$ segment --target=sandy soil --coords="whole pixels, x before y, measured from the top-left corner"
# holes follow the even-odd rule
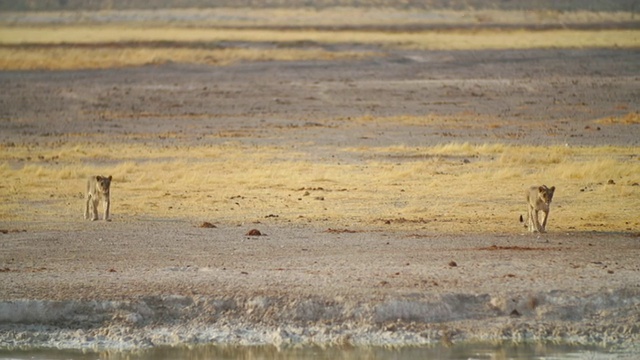
[[[114,70],[43,72],[2,72],[2,131],[0,138],[3,142],[48,141],[47,137],[96,133],[108,135],[168,133],[182,134],[196,143],[204,134],[220,132],[230,134],[219,142],[235,137],[247,144],[261,144],[267,141],[283,144],[308,140],[315,145],[350,146],[420,145],[467,141],[477,143],[497,141],[521,144],[618,145],[638,146],[637,129],[621,124],[597,128],[592,120],[637,112],[639,53],[633,50],[551,50],[475,51],[406,51],[390,50],[382,56],[360,61],[252,63],[223,67],[172,65]],[[441,123],[439,128],[403,128],[393,124],[388,128],[377,129],[364,126],[350,128],[348,133],[329,121],[364,116],[422,115],[456,115],[470,122],[461,127]],[[268,131],[282,132],[283,128],[307,128],[295,133],[296,139],[262,133]]]
[[[387,231],[361,224],[291,224],[277,217],[266,217],[258,222],[228,221],[211,228],[199,228],[202,219],[180,220],[119,217],[116,212],[112,223],[38,219],[17,223],[0,221],[0,269],[0,342],[1,346],[40,345],[67,347],[132,347],[195,342],[297,344],[417,344],[498,339],[571,341],[625,348],[629,354],[640,350],[640,244],[637,232],[615,233],[581,232],[530,235],[516,227],[512,233],[456,235],[434,233],[423,227],[418,231]],[[330,149],[361,144],[386,146],[402,143],[409,146],[459,141],[546,144],[639,146],[638,125],[618,124],[599,126],[593,120],[637,111],[640,53],[630,50],[533,50],[529,51],[389,52],[387,56],[355,61],[239,64],[227,67],[171,65],[116,70],[0,73],[0,140],[3,144],[53,141],[86,133],[113,135],[175,132],[183,135],[178,141],[203,142],[202,131],[234,133],[233,140],[248,144],[310,144],[306,152],[317,151],[319,157],[338,156],[340,161],[359,161]],[[328,119],[427,113],[478,118],[464,127],[439,124],[426,128],[409,125],[334,127]],[[161,136],[130,141],[163,141]],[[245,235],[254,228],[267,235]]]

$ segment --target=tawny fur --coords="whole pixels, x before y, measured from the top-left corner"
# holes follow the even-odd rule
[[[546,232],[546,227],[549,215],[550,207],[553,197],[555,189],[555,185],[549,188],[545,185],[533,186],[526,190],[527,212],[527,218],[525,222],[521,214],[520,218],[520,222],[524,222],[524,226],[528,228],[530,232],[538,232],[542,233]],[[542,222],[540,222],[538,213],[541,211],[543,215]]]
[[[86,203],[84,217],[93,221],[98,220],[98,205],[100,201],[102,201],[103,207],[103,219],[106,221],[110,221],[109,213],[110,209],[110,187],[112,176],[105,177],[100,175],[88,177],[87,186]]]

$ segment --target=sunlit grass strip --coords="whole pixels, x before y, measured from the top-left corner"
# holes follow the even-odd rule
[[[516,30],[442,31],[394,32],[347,30],[339,31],[317,30],[222,29],[218,28],[146,27],[104,25],[97,26],[0,27],[0,44],[92,44],[122,42],[155,42],[159,41],[200,42],[236,41],[243,42],[269,42],[286,43],[308,41],[323,43],[347,43],[391,45],[422,49],[443,50],[487,49],[567,48],[620,47],[631,48],[640,47],[640,30],[558,30],[538,31]]]
[[[333,60],[359,58],[367,55],[366,53],[344,52],[331,52],[320,49],[243,49],[234,48],[207,50],[203,49],[126,47],[122,48],[78,48],[63,46],[62,47],[26,48],[0,48],[0,69],[7,70],[32,70],[36,69],[59,70],[82,69],[98,69],[171,63],[169,62],[217,65],[222,66],[241,61],[276,61]]]
[[[222,160],[226,161],[245,156],[245,152],[252,153],[251,149],[235,143],[227,143],[218,145],[180,146],[146,143],[126,142],[132,135],[123,135],[116,141],[107,141],[98,134],[80,134],[80,141],[61,141],[53,143],[41,143],[37,146],[30,144],[14,144],[8,145],[0,144],[0,162],[18,164],[23,163],[27,164],[40,163],[45,165],[60,164],[107,163],[137,161],[150,161],[163,162],[174,160],[183,160],[187,162],[209,161]],[[253,155],[253,161],[259,161],[286,159],[298,159],[303,155],[282,147],[274,146],[270,147],[260,147],[260,151]],[[85,142],[87,138],[93,136],[96,140]]]
[[[616,116],[608,117],[596,120],[596,123],[603,124],[640,124],[640,112],[632,112],[622,116]]]
[[[233,224],[261,221],[268,215],[278,215],[277,221],[288,223],[308,223],[322,227],[346,227],[354,229],[400,229],[455,233],[464,232],[521,232],[518,216],[525,211],[524,188],[541,183],[558,187],[549,228],[553,231],[589,230],[628,231],[640,225],[634,214],[640,206],[640,160],[638,147],[548,147],[455,143],[429,147],[356,148],[347,150],[375,156],[370,160],[348,164],[312,161],[303,153],[290,153],[290,148],[252,147],[231,144],[207,146],[156,146],[118,142],[120,154],[127,154],[127,158],[118,158],[107,148],[94,147],[89,150],[75,144],[2,147],[0,151],[0,174],[4,180],[0,190],[0,217],[6,221],[42,219],[53,222],[81,221],[85,178],[91,174],[113,175],[113,211],[116,221],[140,218],[203,220]],[[386,154],[395,155],[390,162]]]
[[[378,44],[382,46],[432,50],[526,49],[531,48],[604,48],[611,47],[634,48],[640,47],[640,30],[560,30],[538,31],[512,30],[392,32],[347,30],[339,31],[238,29],[163,27],[143,27],[104,25],[98,26],[6,27],[0,27],[0,51],[0,70],[13,70],[48,69],[52,70],[105,68],[159,64],[170,62],[224,65],[240,61],[275,61],[348,59],[375,55],[369,52],[343,51],[329,51],[319,48],[309,47],[308,43]],[[240,48],[206,49],[188,46],[184,47],[158,46],[158,43],[216,43],[224,41],[291,44],[291,46],[279,48]],[[303,49],[296,44],[307,44]],[[151,42],[155,46],[144,46]]]

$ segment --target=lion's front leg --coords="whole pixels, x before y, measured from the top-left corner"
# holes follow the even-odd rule
[[[542,232],[541,230],[541,226],[539,221],[539,217],[538,210],[534,210],[532,216],[534,225],[533,228],[534,229],[533,232]]]
[[[104,220],[107,221],[111,221],[110,216],[109,218],[110,204],[110,200],[111,199],[108,198],[104,199],[103,209],[104,211]]]
[[[546,226],[549,214],[549,211],[542,211],[543,215],[542,213],[543,218],[541,228],[541,232],[546,232]]]
[[[92,210],[91,215],[91,220],[94,221],[98,220],[98,200],[94,198],[92,198],[91,203],[92,208],[90,209]]]

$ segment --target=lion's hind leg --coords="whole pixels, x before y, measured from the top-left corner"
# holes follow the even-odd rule
[[[529,205],[528,208],[526,225],[527,227],[530,232],[534,232],[538,229],[535,225],[534,216],[536,215],[533,207]]]

